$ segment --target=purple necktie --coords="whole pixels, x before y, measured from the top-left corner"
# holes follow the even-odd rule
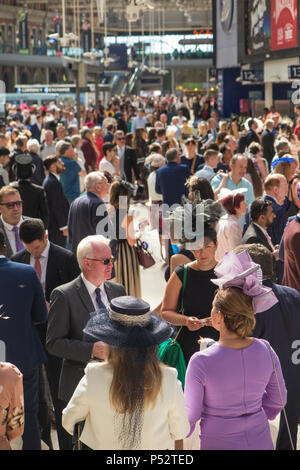
[[[14,226],[13,229],[12,229],[15,234],[16,252],[22,251],[24,248],[24,246],[21,241],[19,235],[19,228],[16,226]]]

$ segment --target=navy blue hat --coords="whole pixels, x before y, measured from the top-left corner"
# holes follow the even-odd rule
[[[175,328],[155,314],[150,312],[150,305],[145,301],[132,296],[123,296],[111,299],[109,311],[103,309],[95,313],[88,322],[83,331],[85,341],[93,342],[100,341],[120,348],[127,347],[143,348],[160,344],[172,336],[175,332]]]

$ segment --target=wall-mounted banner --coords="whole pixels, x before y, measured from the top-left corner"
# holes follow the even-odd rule
[[[271,21],[270,0],[248,0],[247,4],[248,20],[247,18],[246,28],[248,28],[247,41],[247,51],[248,55],[251,55],[264,53],[270,50],[271,30]]]
[[[82,28],[82,47],[84,52],[89,52],[91,48],[91,27],[89,22],[85,20],[83,23]]]
[[[18,13],[18,24],[19,28],[18,32],[19,42],[19,53],[29,54],[29,40],[28,31],[27,12],[24,10],[19,10]]]
[[[298,43],[297,34],[298,34],[297,27],[297,0],[272,0],[271,5],[271,15],[272,19],[271,28],[271,50],[277,50],[297,47]]]
[[[58,16],[57,15],[54,19],[54,30],[56,34],[57,32],[60,38],[61,36],[62,38],[63,34],[62,17]],[[57,41],[56,44],[56,55],[62,55],[62,48],[60,45],[59,41]]]

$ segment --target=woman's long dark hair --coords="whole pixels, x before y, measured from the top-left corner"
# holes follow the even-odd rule
[[[141,339],[141,346],[124,348],[110,347],[109,355],[107,361],[113,366],[113,377],[110,389],[110,401],[113,408],[116,412],[115,417],[115,431],[124,450],[127,449],[138,449],[141,441],[141,435],[143,424],[143,415],[146,408],[154,407],[159,394],[161,390],[162,380],[162,374],[158,356],[157,346],[147,347],[142,347],[142,340],[144,329],[140,328],[139,336]]]
[[[263,185],[260,177],[255,167],[252,159],[248,157],[247,160],[247,174],[248,172],[251,177],[254,191],[255,198],[261,197],[263,193]]]

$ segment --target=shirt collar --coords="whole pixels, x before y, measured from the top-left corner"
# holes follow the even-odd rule
[[[267,196],[273,200],[278,204],[278,203],[277,199],[273,196],[270,195],[266,193],[266,197]]]
[[[101,287],[103,286],[103,283],[102,283],[98,286],[96,286],[86,279],[86,278],[83,273],[81,273],[81,277],[89,293],[89,295],[91,295],[96,291],[94,290],[98,287],[99,287],[101,291]]]
[[[50,174],[54,175],[58,180],[60,180],[59,175],[55,174],[57,173],[50,172]]]
[[[261,226],[258,224],[254,222],[253,221],[253,225],[257,226],[264,234],[266,237],[269,242],[269,240],[270,237],[266,229]]]
[[[41,257],[49,258],[48,257],[50,247],[50,243],[48,239],[47,244],[44,250],[40,256]]]
[[[11,225],[4,221],[3,217],[2,216],[1,214],[1,221],[2,221],[4,226],[6,230],[13,231],[14,225]],[[23,218],[22,216],[19,222],[16,226],[19,228],[24,219]]]

